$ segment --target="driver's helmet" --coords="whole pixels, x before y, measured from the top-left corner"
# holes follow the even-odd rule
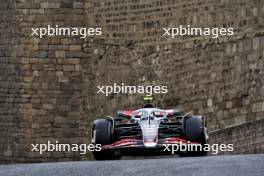
[[[141,99],[146,103],[143,107],[144,108],[154,108],[154,106],[149,102],[153,101],[153,97],[149,96],[146,96]]]

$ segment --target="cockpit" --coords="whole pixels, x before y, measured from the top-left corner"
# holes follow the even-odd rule
[[[136,111],[135,110],[132,114],[132,119],[139,120],[139,121],[150,120],[158,120],[162,119],[167,118],[167,116],[166,111],[158,109],[148,108],[143,108],[145,109],[140,109]]]

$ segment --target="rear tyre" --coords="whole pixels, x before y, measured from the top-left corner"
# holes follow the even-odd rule
[[[199,116],[191,116],[185,118],[183,124],[184,122],[184,131],[185,137],[187,141],[200,143],[203,146],[200,148],[198,147],[199,150],[195,151],[189,151],[178,154],[181,156],[205,156],[207,155],[207,151],[204,150],[205,146],[206,143],[207,145],[206,132],[206,126],[205,128],[203,117]]]
[[[95,120],[93,125],[92,132],[92,142],[94,145],[99,144],[101,144],[101,146],[111,144],[112,133],[112,129],[113,127],[111,121],[110,121],[106,119],[97,119],[99,120]],[[102,150],[100,151],[93,151],[92,153],[95,160],[107,160],[114,159],[118,159],[121,158],[114,153],[117,153],[113,150]]]

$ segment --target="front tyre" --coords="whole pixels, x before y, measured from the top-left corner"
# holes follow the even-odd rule
[[[113,125],[112,125],[111,121],[110,121],[106,119],[99,119],[94,121],[92,129],[92,142],[94,145],[99,144],[101,144],[101,146],[111,144],[112,132]],[[92,154],[95,160],[105,160],[114,159],[118,159],[120,158],[116,155],[114,150],[103,150],[99,151],[93,151]]]
[[[182,153],[180,153],[180,156],[205,156],[207,155],[207,151],[204,150],[205,146],[206,143],[207,145],[207,133],[205,125],[204,118],[201,116],[190,116],[185,118],[183,124],[184,132],[186,140],[192,142],[196,142],[202,145],[200,149],[200,146],[197,151],[189,151]]]

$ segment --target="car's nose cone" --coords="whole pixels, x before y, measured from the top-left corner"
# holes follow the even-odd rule
[[[158,132],[157,125],[155,124],[151,125],[142,125],[143,141],[144,146],[147,147],[153,147],[157,145],[158,138],[157,135],[158,137]]]

